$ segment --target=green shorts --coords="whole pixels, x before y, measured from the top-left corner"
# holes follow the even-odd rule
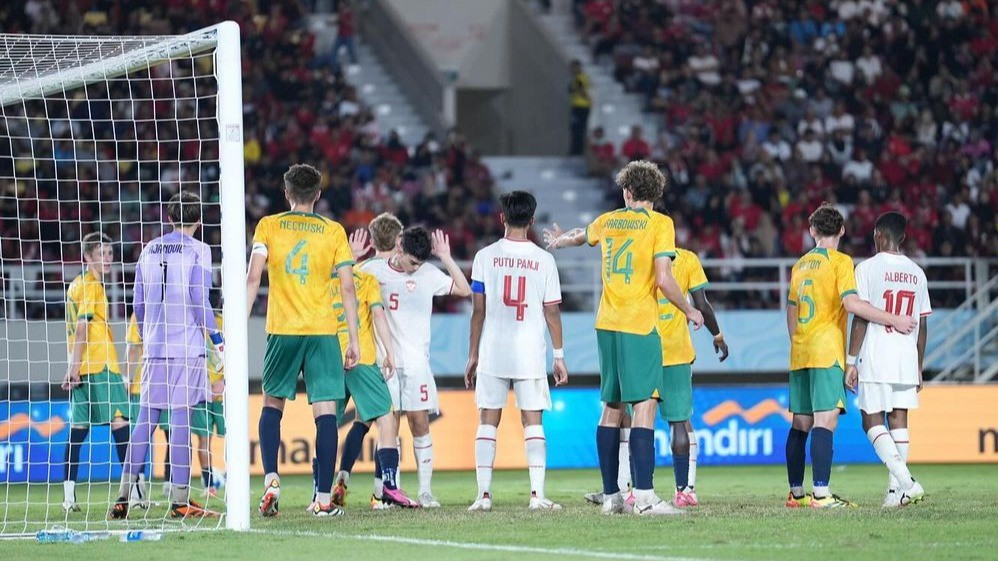
[[[133,424],[137,422],[139,417],[140,397],[138,394],[130,394],[129,398],[130,416],[129,417]],[[165,432],[169,432],[169,410],[162,410],[157,421],[159,428]]]
[[[662,392],[659,410],[661,417],[668,422],[674,422],[687,421],[691,419],[693,410],[692,378],[692,369],[690,364],[662,366]]]
[[[111,372],[106,369],[99,373],[81,376],[81,384],[70,392],[71,412],[71,425],[100,425],[109,424],[116,418],[128,419],[130,415],[130,409],[126,385],[122,374]]]
[[[337,415],[339,419],[343,419],[347,403],[351,398],[354,402],[358,420],[365,422],[370,422],[391,412],[392,408],[392,400],[386,383],[379,368],[375,365],[359,365],[345,374],[346,397],[337,401]]]
[[[298,375],[303,374],[309,403],[340,400],[345,397],[344,371],[339,340],[335,335],[282,335],[268,334],[264,360],[263,381],[263,390],[266,395],[279,398],[294,400],[296,396]]]
[[[844,370],[838,365],[826,368],[806,368],[791,371],[789,379],[789,408],[792,413],[811,415],[816,412],[829,411],[837,409],[843,414],[846,410],[846,396],[844,382]]]
[[[224,411],[224,406],[222,401],[211,401],[209,402],[202,402],[194,406],[191,415],[191,430],[192,434],[203,437],[211,435],[213,431],[219,437],[225,436]]]
[[[657,329],[646,335],[641,335],[596,329],[601,375],[601,400],[607,403],[636,403],[661,396],[662,366],[662,344]]]

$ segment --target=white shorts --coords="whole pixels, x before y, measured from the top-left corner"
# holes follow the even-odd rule
[[[436,384],[432,373],[428,367],[409,367],[397,369],[395,375],[387,383],[395,411],[429,411],[433,413],[439,413],[439,403]]]
[[[551,409],[551,398],[547,378],[521,379],[500,378],[485,374],[477,376],[475,391],[476,404],[479,409],[501,409],[506,406],[510,386],[514,390],[517,409],[531,411],[546,411]]]
[[[858,392],[858,405],[861,411],[867,413],[890,412],[896,409],[918,409],[917,385],[868,382],[860,382]]]

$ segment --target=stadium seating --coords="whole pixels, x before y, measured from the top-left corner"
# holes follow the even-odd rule
[[[676,218],[679,242],[710,257],[798,256],[805,247],[807,212],[824,199],[835,203],[848,215],[846,251],[860,257],[872,253],[871,223],[879,211],[903,210],[913,221],[906,251],[915,256],[998,256],[995,214],[998,209],[998,152],[993,144],[998,136],[993,58],[998,45],[998,24],[984,2],[905,3],[870,1],[810,2],[798,10],[799,2],[722,0],[710,2],[634,0],[575,0],[576,25],[600,63],[613,66],[615,76],[629,91],[640,93],[660,133],[646,123],[643,138],[632,138],[608,150],[621,161],[647,153],[671,172],[673,186],[665,205]],[[606,158],[608,141],[592,138],[592,160]]]
[[[406,146],[395,132],[379,129],[373,110],[350,81],[350,72],[327,54],[316,52],[314,36],[299,2],[272,2],[268,12],[257,12],[256,3],[180,0],[125,13],[113,2],[99,2],[83,13],[54,13],[42,1],[40,10],[6,11],[4,27],[9,32],[141,35],[182,33],[228,19],[239,22],[242,32],[247,228],[249,239],[260,217],[286,209],[280,177],[292,162],[310,162],[323,171],[324,191],[317,211],[343,222],[349,232],[364,225],[379,212],[396,213],[404,222],[444,228],[450,233],[454,256],[468,260],[488,236],[496,234],[492,175],[472,147],[455,131],[440,140],[429,133],[418,146]],[[40,180],[55,177],[54,171],[31,168],[60,162],[60,147],[73,154],[71,143],[64,147],[57,142],[51,159],[18,160],[17,177],[40,179],[0,183],[0,237],[4,262],[79,262],[80,227],[60,227],[59,220],[80,220],[83,234],[95,228],[101,218],[121,225],[122,261],[132,263],[141,249],[141,242],[157,234],[160,212],[158,183],[166,177],[137,177],[140,186],[115,182],[96,182],[96,166],[84,166],[69,182]],[[100,208],[96,191],[104,189],[102,201],[126,198],[112,216]],[[0,176],[13,177],[15,161],[0,151]],[[97,159],[115,159],[113,141]],[[217,222],[217,209],[207,208],[206,223]],[[137,132],[156,139],[156,130],[141,130]],[[205,236],[219,235],[216,229]]]

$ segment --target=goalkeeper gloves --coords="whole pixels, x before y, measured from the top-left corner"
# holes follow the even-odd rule
[[[221,332],[215,332],[210,335],[210,339],[214,347],[213,354],[213,362],[215,363],[217,371],[222,371],[224,368],[224,339]]]

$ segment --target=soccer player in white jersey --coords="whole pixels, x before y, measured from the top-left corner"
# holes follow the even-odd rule
[[[397,375],[389,381],[389,389],[392,394],[394,410],[399,413],[405,412],[413,438],[413,444],[420,490],[417,500],[423,508],[435,508],[440,506],[431,489],[433,458],[433,447],[429,424],[429,414],[439,412],[436,384],[430,367],[429,354],[433,297],[451,295],[465,298],[471,294],[469,283],[451,255],[449,237],[437,229],[432,236],[422,227],[411,227],[403,231],[400,242],[400,251],[386,260],[372,258],[361,266],[361,271],[374,275],[379,281],[398,362]],[[447,274],[425,261],[432,255],[441,260],[447,270]]]
[[[524,427],[524,438],[531,492],[529,510],[558,510],[562,507],[545,497],[546,443],[541,414],[552,407],[546,371],[545,325],[550,333],[553,346],[555,385],[567,383],[568,374],[564,359],[560,310],[561,292],[558,271],[553,256],[527,239],[537,205],[533,195],[524,191],[514,191],[500,196],[501,217],[505,228],[505,237],[478,252],[474,260],[472,271],[473,313],[471,320],[469,358],[465,373],[466,387],[475,387],[475,400],[480,412],[480,424],[477,432],[475,448],[478,494],[469,511],[490,511],[492,506],[491,485],[496,449],[497,429],[509,389],[513,389]]]
[[[924,496],[924,489],[912,476],[907,465],[909,438],[907,419],[908,410],[918,407],[917,393],[922,388],[922,368],[927,335],[926,319],[931,312],[926,276],[920,267],[900,252],[907,224],[906,217],[896,212],[889,212],[880,216],[875,223],[874,238],[878,254],[856,266],[857,296],[879,308],[898,315],[919,316],[918,326],[910,334],[900,334],[888,326],[870,323],[857,316],[853,321],[847,364],[846,383],[851,390],[858,391],[863,427],[877,454],[889,470],[889,484],[883,507],[897,507],[920,501]],[[886,413],[888,428],[884,423]]]

